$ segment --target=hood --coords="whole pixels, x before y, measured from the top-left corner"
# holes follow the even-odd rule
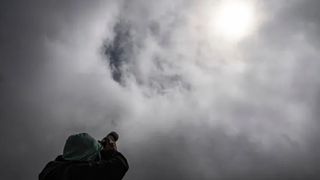
[[[79,133],[81,134],[77,134],[69,136],[65,144],[63,151],[63,158],[66,160],[72,160],[87,161],[100,159],[100,151],[102,150],[102,146],[92,137],[89,134],[85,133]]]

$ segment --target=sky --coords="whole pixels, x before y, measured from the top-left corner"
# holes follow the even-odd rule
[[[61,153],[67,136],[85,131],[99,140],[112,130],[119,132],[118,149],[127,157],[130,167],[124,179],[131,180],[156,179],[210,180],[219,179],[320,179],[320,124],[319,120],[320,94],[320,38],[320,2],[316,0],[225,0],[175,0],[150,1],[138,0],[82,0],[48,1],[32,0],[28,1],[2,0],[0,6],[0,155],[0,179],[35,180],[45,164]]]

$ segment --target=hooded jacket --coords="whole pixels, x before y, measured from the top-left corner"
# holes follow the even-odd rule
[[[66,142],[63,155],[58,156],[55,160],[48,163],[39,175],[39,180],[121,180],[129,168],[128,163],[125,157],[119,152],[115,150],[104,151],[99,143],[89,135],[85,133],[70,136]]]

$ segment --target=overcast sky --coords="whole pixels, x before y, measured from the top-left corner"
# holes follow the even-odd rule
[[[113,129],[120,134],[118,149],[128,158],[130,169],[124,179],[131,180],[156,179],[204,179],[320,179],[320,125],[319,121],[320,91],[320,0],[243,0],[253,8],[250,28],[241,33],[233,30],[242,27],[241,20],[231,23],[231,29],[218,31],[219,27],[213,22],[224,2],[217,0],[147,0],[101,0],[29,1],[1,0],[0,7],[0,141],[1,148],[0,179],[31,180],[36,178],[47,162],[61,154],[66,137],[72,133],[87,132],[99,140]],[[225,30],[233,33],[226,35]]]

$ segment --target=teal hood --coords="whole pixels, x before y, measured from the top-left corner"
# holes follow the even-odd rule
[[[89,134],[85,133],[79,133],[81,134],[77,134],[69,136],[65,144],[63,151],[63,158],[67,160],[74,160],[87,161],[100,159],[100,150],[102,150],[102,146],[92,137]]]

